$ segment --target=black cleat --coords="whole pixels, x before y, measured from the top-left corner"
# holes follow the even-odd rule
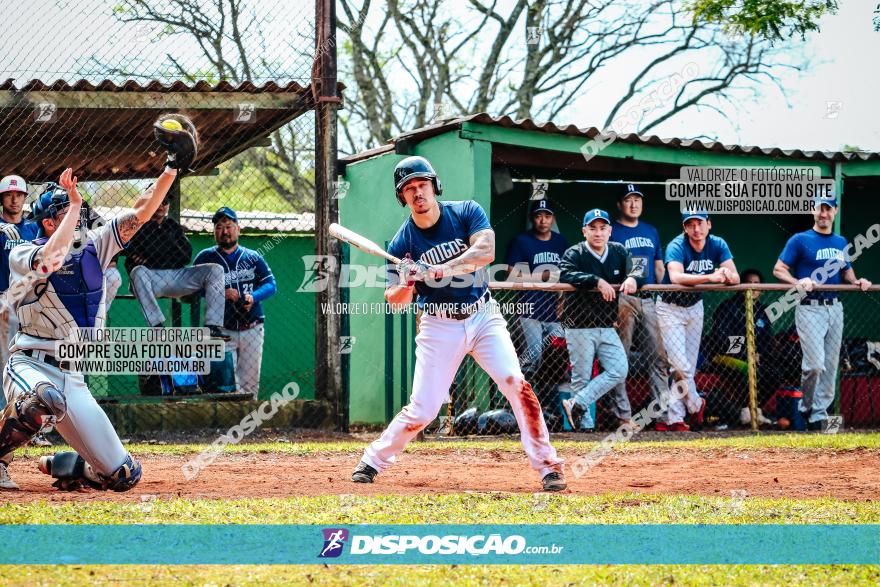
[[[221,327],[212,325],[208,326],[210,333],[210,338],[215,339],[223,340],[225,342],[229,342],[232,338],[222,333]]]
[[[372,483],[375,477],[379,472],[366,463],[361,461],[352,474],[351,478],[352,482],[359,483]]]
[[[562,473],[552,472],[544,476],[542,480],[543,486],[543,490],[550,492],[561,491],[567,488],[567,484]]]

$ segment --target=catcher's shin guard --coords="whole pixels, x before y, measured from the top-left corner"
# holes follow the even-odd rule
[[[39,468],[43,473],[48,474],[58,480],[52,485],[61,490],[69,491],[78,489],[84,485],[97,489],[124,492],[134,487],[140,481],[142,473],[141,463],[129,455],[121,466],[109,476],[102,475],[93,469],[81,456],[74,452],[62,452],[50,457],[42,457],[39,464]]]
[[[63,419],[66,414],[67,406],[64,395],[52,385],[47,383],[42,383],[32,390],[20,394],[4,408],[0,417],[0,461],[8,462],[8,458],[14,450],[25,445],[38,433],[43,429]]]

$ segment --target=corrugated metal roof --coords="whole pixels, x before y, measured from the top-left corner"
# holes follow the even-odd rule
[[[609,137],[596,127],[580,128],[574,125],[559,126],[551,122],[537,122],[530,119],[516,120],[508,116],[495,117],[485,112],[446,120],[401,134],[391,139],[389,144],[340,159],[341,163],[345,164],[369,158],[394,150],[394,144],[403,140],[418,142],[433,136],[462,128],[462,124],[467,122],[561,135],[576,136],[592,139],[601,134],[603,139]],[[669,148],[702,151],[724,152],[734,154],[756,155],[825,161],[880,160],[880,152],[863,152],[814,151],[795,149],[767,148],[742,145],[726,145],[720,142],[670,138],[661,138],[656,135],[642,135],[629,133],[619,135],[616,140],[624,143],[660,146]]]
[[[56,179],[65,167],[72,166],[83,180],[132,179],[156,177],[161,171],[164,160],[153,134],[152,124],[160,113],[168,111],[184,112],[191,118],[199,131],[201,146],[194,168],[199,172],[205,172],[254,145],[285,124],[314,108],[313,88],[293,82],[283,86],[270,82],[258,87],[249,81],[236,85],[224,82],[214,85],[202,81],[189,86],[179,81],[168,85],[155,81],[143,85],[132,80],[119,84],[106,80],[96,85],[84,80],[73,82],[31,80],[17,86],[14,79],[8,79],[0,85],[0,168],[5,173],[16,173],[35,183]],[[50,107],[48,120],[41,120],[45,105]]]
[[[167,85],[155,80],[143,85],[132,79],[119,84],[109,80],[104,80],[96,85],[84,79],[76,81],[71,84],[63,80],[59,80],[49,83],[39,80],[32,80],[20,85],[16,84],[14,78],[9,78],[0,84],[0,90],[7,90],[28,92],[39,91],[98,91],[121,92],[159,92],[163,93],[178,92],[232,92],[255,93],[270,92],[274,93],[285,92],[300,92],[308,88],[295,82],[291,82],[284,86],[280,86],[273,82],[269,82],[261,86],[257,86],[251,82],[247,81],[235,85],[223,80],[214,86],[203,80],[190,85],[177,81]]]

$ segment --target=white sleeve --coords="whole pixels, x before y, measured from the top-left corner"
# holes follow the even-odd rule
[[[33,269],[34,260],[39,252],[43,249],[43,245],[37,245],[30,243],[24,243],[11,249],[9,255],[9,260],[10,278],[17,276],[23,276],[29,274]]]
[[[122,214],[114,218],[109,222],[88,232],[88,239],[94,243],[99,261],[102,268],[106,269],[110,264],[115,255],[121,251],[125,246],[119,234],[117,221],[122,217],[128,214],[133,214],[133,211],[127,211]]]

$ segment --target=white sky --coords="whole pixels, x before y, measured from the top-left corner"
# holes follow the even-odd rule
[[[814,64],[805,72],[784,75],[784,94],[768,83],[763,89],[761,99],[739,101],[739,112],[726,111],[730,121],[711,111],[688,113],[651,131],[665,137],[691,137],[707,135],[723,142],[789,148],[838,150],[846,144],[880,152],[880,126],[877,113],[880,94],[880,33],[873,31],[872,16],[878,0],[844,0],[838,14],[821,20],[822,33],[809,36],[803,48]],[[71,72],[80,71],[97,48],[112,47],[108,53],[123,58],[132,67],[156,72],[168,51],[186,61],[193,50],[180,41],[153,43],[158,29],[143,26],[133,35],[130,29],[122,29],[110,11],[117,2],[97,0],[0,0],[0,11],[4,16],[4,35],[0,36],[0,80],[15,76],[21,82],[34,76],[50,81],[62,76],[72,80]],[[286,55],[284,62],[267,67],[267,77],[274,71],[294,72],[298,77],[310,75],[304,61],[293,54],[290,30],[309,29],[314,2],[299,0],[260,0],[260,7],[271,11],[273,16],[263,32],[267,55]],[[613,86],[628,83],[628,74],[623,67],[608,74],[610,78],[600,86],[611,91],[596,91],[572,107],[572,113],[553,121],[560,124],[572,122],[579,126],[600,125],[605,115],[591,118],[589,113],[603,110],[594,106],[614,96]],[[839,103],[839,113],[829,113],[828,102]]]

